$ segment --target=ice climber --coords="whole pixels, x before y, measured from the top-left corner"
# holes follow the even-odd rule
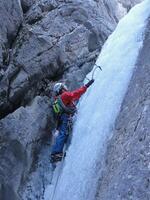
[[[79,99],[81,96],[81,95],[85,93],[87,89],[94,81],[93,79],[86,84],[78,89],[77,89],[73,91],[68,91],[67,87],[65,84],[61,83],[57,83],[55,84],[53,89],[55,94],[55,100],[53,106],[54,113],[58,116],[58,126],[57,124],[58,135],[55,140],[54,144],[52,145],[51,156],[51,162],[54,162],[59,161],[62,159],[63,155],[63,148],[68,136],[68,126],[70,118],[76,112],[76,108],[75,101]]]

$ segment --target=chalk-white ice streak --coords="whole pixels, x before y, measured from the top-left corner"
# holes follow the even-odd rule
[[[72,142],[66,156],[64,168],[56,191],[55,200],[93,200],[96,192],[96,187],[98,179],[98,172],[97,165],[101,158],[101,156],[104,152],[106,142],[110,136],[112,131],[113,125],[119,111],[121,104],[129,83],[140,48],[143,42],[143,34],[147,19],[150,13],[150,0],[147,0],[142,3],[134,7],[119,23],[116,29],[106,42],[97,60],[97,64],[102,66],[103,70],[102,72],[97,69],[95,76],[95,82],[88,90],[79,103],[79,107],[76,121],[74,127]],[[87,76],[91,78],[91,73]]]

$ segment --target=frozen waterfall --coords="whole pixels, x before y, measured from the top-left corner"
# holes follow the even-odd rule
[[[105,151],[106,143],[111,136],[115,120],[120,109],[121,104],[129,83],[137,59],[138,53],[142,45],[144,36],[143,35],[146,24],[146,20],[150,13],[150,0],[146,0],[132,9],[119,23],[116,29],[106,42],[98,58],[96,63],[102,67],[103,71],[97,69],[95,73],[95,82],[82,98],[79,103],[78,108],[78,112],[75,124],[74,126],[72,142],[68,150],[63,169],[56,191],[54,200],[94,200],[100,171],[100,165],[101,158]],[[50,200],[51,192],[50,187],[48,186],[45,193],[45,200]],[[91,72],[87,77],[91,78]]]

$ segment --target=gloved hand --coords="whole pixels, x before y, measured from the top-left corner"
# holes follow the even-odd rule
[[[91,80],[86,84],[85,85],[87,88],[91,85],[93,84],[94,80],[93,78],[92,80]]]

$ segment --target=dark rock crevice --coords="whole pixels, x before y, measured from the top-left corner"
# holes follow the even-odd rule
[[[21,1],[21,5],[24,13],[26,13],[29,9],[36,1],[37,0],[19,0]]]

